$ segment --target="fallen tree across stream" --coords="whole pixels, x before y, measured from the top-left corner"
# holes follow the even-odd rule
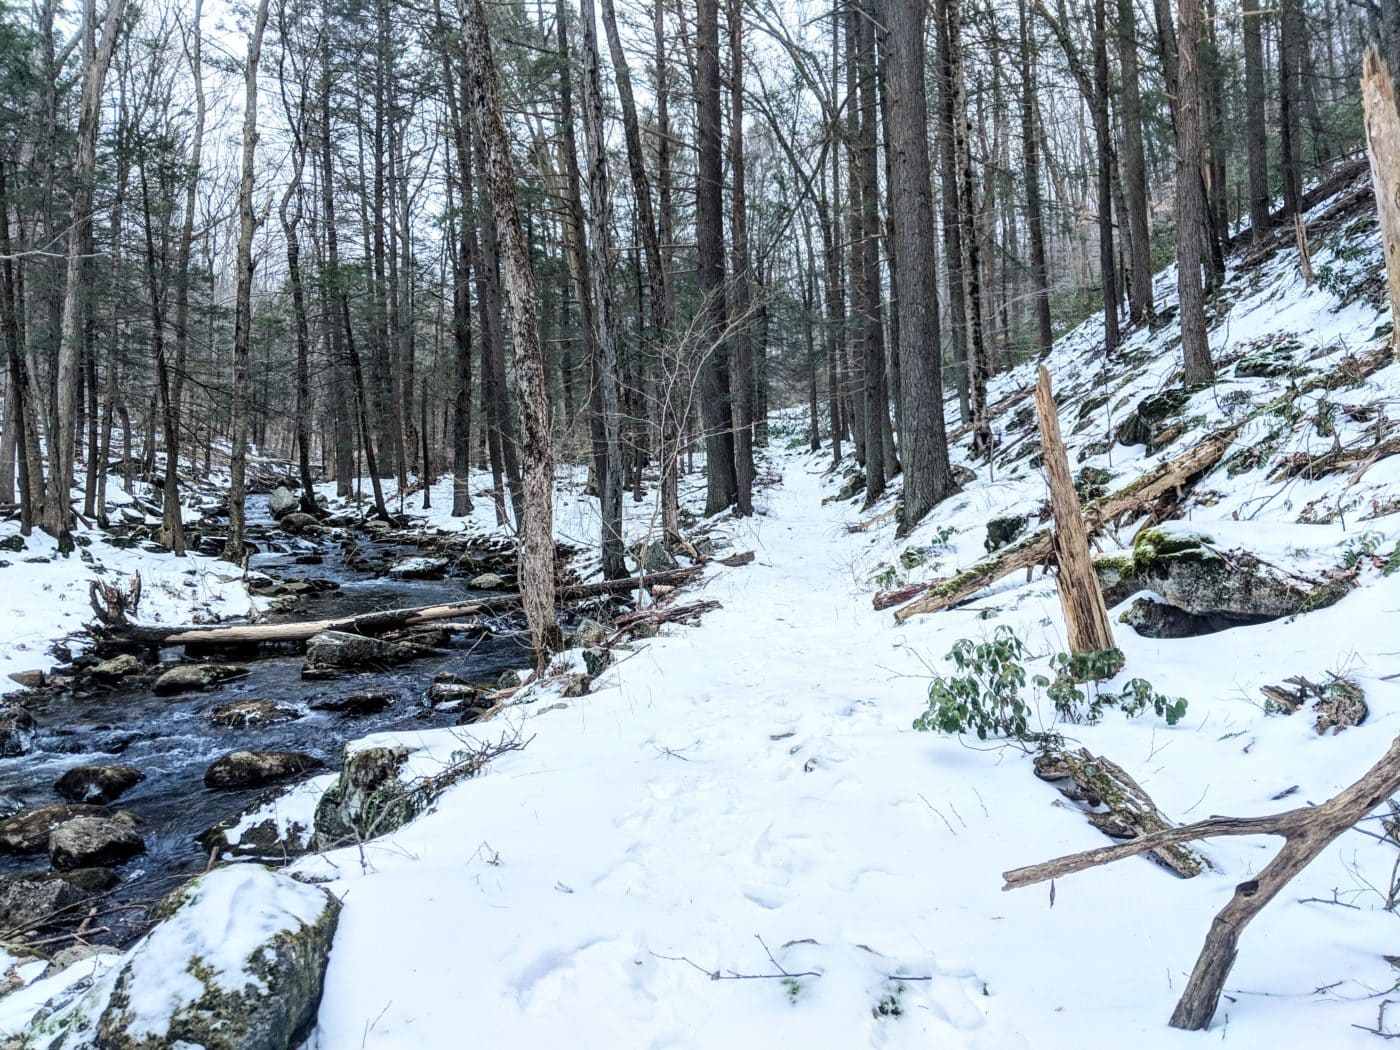
[[[98,631],[104,642],[142,646],[231,646],[306,641],[325,629],[369,635],[465,616],[498,613],[519,606],[521,599],[519,592],[490,598],[428,606],[382,610],[322,620],[219,626],[162,626],[134,624],[121,619],[104,622]],[[673,586],[692,579],[703,571],[702,565],[639,576],[560,588],[556,596],[562,601],[572,601],[625,592],[658,584]]]

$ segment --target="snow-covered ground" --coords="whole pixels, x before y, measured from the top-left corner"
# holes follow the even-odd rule
[[[725,604],[697,629],[670,633],[620,662],[588,697],[516,712],[532,742],[442,798],[434,811],[382,841],[301,863],[303,873],[330,876],[345,901],[314,1046],[451,1047],[465,1030],[485,1044],[598,1047],[897,1046],[1055,1047],[1180,1045],[1195,1039],[1164,1026],[1214,911],[1272,852],[1253,839],[1208,847],[1220,871],[1182,882],[1141,858],[1061,882],[1053,906],[1043,888],[1002,894],[1002,870],[1104,842],[1014,750],[981,750],[912,729],[932,666],[955,639],[987,631],[974,608],[892,628],[855,573],[865,538],[844,533],[845,509],[822,508],[822,467],[795,457],[741,544],[759,552],[755,565],[711,574],[703,593]],[[1375,760],[1397,727],[1392,688],[1372,690],[1373,725],[1320,739],[1302,719],[1266,718],[1248,686],[1281,670],[1305,669],[1287,659],[1306,639],[1320,657],[1330,636],[1339,656],[1387,648],[1381,613],[1400,599],[1400,588],[1385,585],[1295,623],[1246,628],[1188,642],[1190,658],[1122,631],[1130,671],[1191,699],[1190,716],[1177,728],[1111,717],[1084,737],[1131,769],[1174,817],[1271,812],[1269,795],[1298,782],[1300,799],[1320,801]],[[1383,881],[1396,851],[1356,835],[1327,853],[1248,932],[1217,1027],[1238,1045],[1363,1045],[1371,1038],[1347,1026],[1374,1020],[1374,994],[1392,986],[1393,922],[1359,880]],[[1035,584],[1001,615],[1043,652],[1058,648],[1059,612],[1052,585]],[[1295,901],[1331,897],[1334,886],[1361,911]],[[476,729],[486,739],[503,730],[495,722]]]
[[[143,542],[128,546],[116,546],[102,529],[81,524],[75,530],[76,549],[66,556],[60,553],[56,542],[36,527],[28,538],[20,535],[18,522],[0,522],[0,637],[0,695],[22,688],[8,676],[16,672],[47,671],[61,660],[51,647],[70,638],[77,652],[89,642],[82,627],[95,619],[88,594],[91,583],[101,581],[125,593],[139,572],[142,596],[134,618],[154,624],[196,623],[247,616],[268,604],[248,592],[238,567],[191,552],[186,558],[175,558],[169,551]],[[126,508],[134,519],[154,526],[160,519],[140,511],[115,483],[109,489],[109,500],[116,514]]]

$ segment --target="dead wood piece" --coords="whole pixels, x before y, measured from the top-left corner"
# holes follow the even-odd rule
[[[1049,484],[1054,522],[1052,537],[1058,568],[1056,579],[1067,628],[1071,651],[1075,653],[1100,652],[1116,648],[1103,596],[1089,550],[1087,530],[1061,434],[1048,371],[1043,365],[1039,368],[1035,396],[1042,443],[1042,457]]]
[[[1400,111],[1397,106],[1392,75],[1400,71],[1389,71],[1375,46],[1368,48],[1363,61],[1362,91],[1369,159],[1387,270],[1389,298],[1393,323],[1390,343],[1393,348],[1400,348]]]
[[[845,530],[849,533],[863,533],[886,521],[890,520],[896,516],[898,511],[898,506],[894,506],[862,522],[847,525]]]
[[[1089,822],[1112,838],[1135,839],[1175,826],[1161,813],[1145,790],[1120,766],[1108,759],[1081,748],[1078,752],[1052,752],[1035,759],[1036,776],[1055,784],[1065,797],[1092,807],[1085,815]],[[1192,878],[1211,866],[1204,856],[1186,846],[1170,845],[1150,851],[1151,858],[1180,878]]]
[[[1242,424],[1218,430],[1181,455],[1154,468],[1124,488],[1089,505],[1084,512],[1086,530],[1090,536],[1106,525],[1125,517],[1145,513],[1162,497],[1176,498],[1215,466],[1232,444]],[[900,623],[913,616],[936,612],[961,603],[993,582],[1015,571],[1049,563],[1055,552],[1049,528],[1042,528],[1025,539],[944,582],[932,585],[924,595],[897,610],[895,616]]]
[[[1297,478],[1314,480],[1358,466],[1367,466],[1381,459],[1400,454],[1400,437],[1359,447],[1336,447],[1320,454],[1294,453],[1281,456],[1269,474],[1269,481],[1275,482]]]
[[[1216,915],[1186,987],[1170,1019],[1171,1026],[1191,1030],[1205,1029],[1213,1018],[1223,986],[1237,955],[1239,939],[1245,927],[1296,875],[1332,843],[1400,789],[1400,737],[1396,738],[1382,757],[1358,781],[1321,805],[1304,807],[1269,816],[1250,818],[1216,817],[1181,827],[1169,827],[1117,845],[1104,847],[1005,872],[1004,891],[1034,884],[1176,844],[1225,835],[1277,835],[1286,841],[1276,856],[1258,875],[1237,885],[1231,901]]]
[[[879,591],[873,596],[872,601],[873,608],[877,611],[882,611],[901,604],[922,593],[931,587],[946,581],[946,578],[941,578],[930,583],[926,582],[910,584],[896,588]]]
[[[738,567],[752,563],[755,559],[755,553],[752,551],[747,551],[716,560],[718,564],[728,567]]]

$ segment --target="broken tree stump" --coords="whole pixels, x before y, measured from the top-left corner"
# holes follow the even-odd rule
[[[1088,535],[1062,437],[1048,371],[1042,364],[1038,370],[1035,398],[1042,442],[1042,458],[1049,484],[1054,525],[1051,535],[1057,562],[1057,587],[1064,613],[1071,652],[1076,654],[1116,649],[1107,611],[1089,550]]]
[[[1373,45],[1367,50],[1363,62],[1362,89],[1368,150],[1385,257],[1392,318],[1391,347],[1400,350],[1400,111],[1397,106],[1391,72]]]
[[[1387,751],[1361,779],[1321,805],[1295,809],[1269,816],[1249,818],[1215,817],[1185,826],[1161,830],[1121,844],[1088,851],[1005,872],[1003,890],[1021,888],[1172,845],[1217,836],[1276,835],[1286,840],[1277,855],[1258,875],[1237,885],[1231,901],[1216,915],[1186,987],[1169,1021],[1173,1027],[1191,1030],[1207,1029],[1216,1011],[1223,986],[1237,956],[1239,939],[1245,927],[1292,879],[1334,841],[1400,789],[1400,737],[1395,738]]]

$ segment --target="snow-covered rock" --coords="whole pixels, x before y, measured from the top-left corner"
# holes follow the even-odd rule
[[[288,488],[284,486],[278,486],[268,495],[268,511],[274,520],[280,520],[297,509],[299,501],[296,495]]]
[[[214,849],[227,856],[283,861],[306,852],[311,848],[317,806],[323,794],[339,781],[339,773],[328,773],[309,778],[269,798],[261,799],[234,816],[225,819],[200,834],[199,841],[207,849]]]
[[[52,1000],[38,1013],[23,1041],[26,1050],[76,1050],[87,1046],[110,1050],[146,1050],[158,1047],[200,1047],[204,1050],[287,1050],[313,1023],[341,904],[331,893],[251,863],[221,867],[188,883],[159,906],[157,924],[88,989]]]
[[[388,574],[391,578],[407,580],[422,580],[441,579],[446,573],[449,564],[446,559],[430,557],[410,557],[397,562],[388,569]]]

